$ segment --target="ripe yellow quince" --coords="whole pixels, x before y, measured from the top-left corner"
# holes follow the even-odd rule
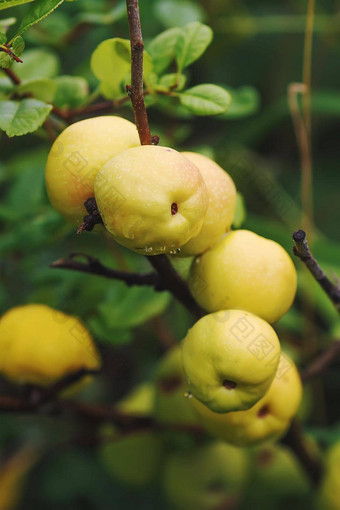
[[[163,486],[169,502],[178,510],[207,510],[223,508],[234,509],[239,508],[248,474],[248,459],[245,451],[220,441],[214,441],[200,446],[172,453],[166,460],[163,477]]]
[[[123,150],[140,145],[137,129],[130,121],[116,116],[101,116],[80,121],[68,126],[57,138],[53,144],[48,156],[45,175],[47,192],[50,200],[55,209],[73,224],[79,226],[87,212],[83,204],[89,198],[94,197],[94,179],[101,167],[111,158]]]
[[[201,154],[190,152],[183,152],[182,154],[198,167],[201,173],[207,187],[209,199],[209,203],[207,211],[200,233],[181,248],[180,254],[186,256],[197,255],[204,252],[209,248],[215,244],[218,239],[230,229],[234,217],[236,202],[236,189],[233,181],[229,175],[217,164],[209,158]]]
[[[205,183],[197,167],[181,154],[172,149],[159,146],[141,146],[129,149],[120,153],[105,164],[98,173],[95,179],[95,198],[106,229],[111,233],[117,242],[137,252],[147,255],[154,255],[175,251],[190,239],[198,234],[202,226],[208,205],[208,197]]]
[[[83,369],[98,369],[101,363],[99,355],[89,333],[79,320],[62,312],[41,304],[32,304],[13,308],[4,314],[0,320],[0,372],[10,380],[16,383],[43,386],[50,385],[68,374]]]
[[[183,342],[182,348],[183,364],[189,390],[197,399],[217,413],[223,413],[248,409],[264,396],[274,378],[280,357],[280,343],[274,330],[266,321],[250,313],[239,310],[228,310],[207,315],[200,319],[189,331]]]
[[[229,233],[218,241],[215,246],[197,258],[193,264],[189,284],[194,296],[201,306],[210,312],[226,309],[239,308],[255,314],[271,323],[276,321],[287,312],[293,302],[296,291],[297,279],[295,267],[288,253],[277,243],[246,230],[237,230]]]
[[[203,426],[214,436],[239,446],[253,445],[266,440],[276,440],[282,436],[288,428],[292,419],[298,411],[302,396],[302,386],[300,376],[294,363],[286,354],[282,354],[277,372],[268,392],[254,406],[247,410],[222,414],[214,413],[195,398],[191,398],[190,402],[197,413]]]

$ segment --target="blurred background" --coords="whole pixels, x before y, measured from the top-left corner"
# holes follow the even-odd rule
[[[232,176],[241,195],[236,227],[246,228],[277,241],[291,253],[293,231],[301,227],[301,164],[287,99],[288,85],[302,80],[303,48],[307,1],[140,0],[141,20],[146,49],[150,40],[166,29],[199,20],[213,28],[214,39],[203,56],[186,71],[189,85],[211,82],[232,89],[237,100],[229,112],[215,117],[196,117],[162,103],[151,105],[148,111],[152,134],[159,134],[162,144],[181,150],[199,151],[213,158]],[[0,278],[0,313],[16,305],[34,302],[43,303],[80,317],[91,331],[103,355],[103,373],[82,395],[83,400],[114,404],[140,383],[153,380],[160,358],[169,346],[181,340],[193,321],[189,314],[166,293],[156,293],[151,289],[128,287],[121,283],[83,274],[49,268],[50,263],[73,252],[82,252],[98,257],[104,264],[126,270],[149,271],[146,260],[93,233],[76,236],[75,231],[49,204],[44,187],[44,166],[51,143],[42,129],[32,135],[10,138],[0,133]],[[42,415],[36,416],[0,415],[0,510],[13,508],[16,497],[18,509],[96,509],[169,508],[158,481],[144,490],[136,490],[116,481],[110,474],[95,447],[77,444],[76,438],[87,436],[87,424]],[[331,278],[340,278],[339,186],[340,86],[340,1],[324,0],[316,5],[312,74],[312,139],[314,212],[313,253]],[[98,82],[90,68],[90,56],[100,42],[111,37],[129,38],[124,3],[105,0],[66,1],[48,18],[24,33],[26,49],[23,55],[24,64],[12,66],[20,77],[49,78],[66,75],[81,77],[85,97],[96,89]],[[340,336],[337,313],[297,259],[299,278],[298,293],[294,307],[277,323],[277,331],[287,349],[302,367],[317,350]],[[340,380],[335,365],[322,380],[307,386],[302,416],[309,435],[325,444],[340,438],[339,401]],[[3,18],[15,17],[20,20],[29,7],[25,5],[0,12]],[[1,507],[1,492],[6,488],[14,499]],[[118,113],[132,121],[133,115],[129,106],[123,106]],[[5,381],[0,381],[2,395],[14,390]],[[272,503],[269,508],[284,508],[283,501]],[[292,498],[292,508],[303,508],[302,504]],[[20,493],[17,482],[23,478],[24,482]],[[26,445],[38,445],[33,452]]]

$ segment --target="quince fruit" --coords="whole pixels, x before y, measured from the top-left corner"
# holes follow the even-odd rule
[[[276,321],[288,311],[295,297],[297,282],[297,277],[295,267],[288,253],[277,243],[246,230],[238,230],[229,233],[223,237],[209,250],[197,258],[193,264],[189,284],[194,297],[203,308],[210,312],[226,309],[242,309],[253,313],[271,323]]]
[[[163,478],[163,485],[166,496],[173,507],[179,510],[193,509],[198,510],[208,510],[222,508],[227,508],[231,510],[239,508],[243,491],[248,475],[248,459],[245,451],[220,441],[214,441],[202,446],[176,452],[171,454],[166,461]]]
[[[248,410],[221,414],[215,413],[194,398],[190,399],[191,404],[198,414],[201,424],[214,436],[239,446],[255,445],[267,440],[276,440],[283,436],[297,412],[302,398],[302,383],[296,367],[292,360],[284,353],[280,359],[280,363],[274,379],[269,390],[261,400]]]
[[[155,393],[155,406],[154,411],[156,420],[161,423],[188,424],[196,424],[197,420],[196,416],[188,400],[185,396],[187,389],[187,385],[183,369],[181,347],[177,346],[167,352],[157,368],[155,383],[156,390]]]
[[[83,203],[88,199],[94,197],[94,179],[101,167],[111,158],[120,152],[126,149],[140,145],[138,133],[134,124],[127,120],[116,116],[101,116],[80,121],[68,126],[57,138],[53,144],[48,156],[45,175],[47,192],[51,203],[58,212],[73,224],[79,226],[87,212]]]
[[[189,390],[198,400],[217,413],[223,413],[248,409],[264,396],[273,381],[280,358],[280,343],[274,330],[266,321],[248,312],[237,310],[228,310],[207,315],[200,319],[189,331],[183,342],[182,348],[183,364]]]
[[[101,363],[100,358],[89,332],[77,318],[41,304],[31,304],[13,308],[4,314],[0,320],[0,372],[10,380],[19,384],[29,384],[41,386],[47,386],[69,374],[82,369],[99,369]]]
[[[190,152],[183,152],[182,154],[198,167],[201,173],[207,187],[209,199],[209,203],[207,211],[200,233],[181,248],[180,255],[188,256],[197,255],[204,252],[215,244],[218,239],[229,230],[234,218],[236,203],[236,189],[232,178],[219,165],[209,158],[201,154]]]
[[[106,228],[120,244],[144,255],[154,255],[176,251],[190,239],[198,234],[202,226],[208,205],[208,196],[205,183],[197,167],[181,154],[172,149],[159,146],[146,145],[125,150],[107,162],[98,173],[95,179],[95,196],[98,208]]]

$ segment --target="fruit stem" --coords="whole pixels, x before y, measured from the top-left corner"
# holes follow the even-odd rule
[[[152,139],[144,100],[143,81],[143,57],[144,45],[142,35],[138,0],[126,0],[130,38],[131,52],[131,85],[127,86],[127,92],[130,97],[134,113],[135,121],[140,139],[141,145],[152,145]]]
[[[326,275],[312,254],[307,241],[306,234],[302,229],[294,232],[292,236],[295,244],[293,248],[293,253],[302,260],[314,278],[319,284],[333,303],[340,314],[340,287],[331,282]]]

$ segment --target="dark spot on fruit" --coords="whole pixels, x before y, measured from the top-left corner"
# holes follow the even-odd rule
[[[171,393],[175,391],[181,386],[182,382],[182,380],[180,376],[175,375],[170,377],[165,377],[159,380],[159,386],[161,390],[165,393]]]
[[[223,384],[224,387],[229,390],[236,388],[237,385],[238,384],[233,381],[225,379],[222,384]]]
[[[178,204],[176,203],[172,203],[171,206],[171,214],[173,215],[177,214],[178,210]]]
[[[266,450],[261,451],[257,457],[256,462],[261,466],[266,466],[271,464],[274,459],[274,455],[272,450],[268,449],[264,449]]]
[[[269,407],[268,405],[265,405],[261,407],[258,412],[258,416],[259,418],[263,418],[267,416],[269,413],[270,412]]]
[[[224,489],[223,483],[219,480],[212,480],[208,485],[208,487],[207,488],[210,493],[218,493],[223,491]]]

